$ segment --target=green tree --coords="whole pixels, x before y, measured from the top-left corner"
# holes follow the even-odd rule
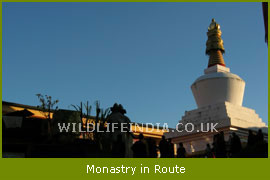
[[[47,95],[37,94],[36,95],[38,98],[41,104],[37,106],[41,113],[44,115],[48,122],[48,131],[49,135],[51,135],[52,127],[52,120],[51,116],[54,111],[58,110],[58,106],[55,107],[55,105],[60,101],[58,100],[52,100],[52,97]]]
[[[80,102],[80,105],[73,105],[73,104],[71,105],[76,111],[80,113],[81,127],[84,132],[86,130],[86,126],[89,122],[91,119],[91,112],[92,106],[88,104],[90,103],[87,100],[87,102],[83,104],[84,103]],[[86,137],[86,133],[82,133],[83,137],[84,140]],[[85,117],[85,121],[83,120]]]
[[[95,123],[94,140],[96,143],[99,149],[102,151],[106,150],[106,148],[104,150],[104,147],[107,147],[105,144],[110,142],[104,142],[104,136],[101,136],[106,134],[97,131],[97,125],[99,129],[99,130],[104,131],[105,129],[105,124],[107,120],[107,117],[110,113],[110,108],[108,108],[104,110],[101,108],[100,107],[100,103],[99,101],[95,101],[96,112]]]

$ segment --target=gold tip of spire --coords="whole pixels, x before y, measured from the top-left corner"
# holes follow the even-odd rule
[[[206,54],[209,55],[209,60],[208,67],[218,64],[225,66],[225,63],[222,54],[225,53],[225,50],[223,46],[223,40],[221,39],[221,35],[222,33],[220,29],[220,25],[216,22],[214,18],[213,18],[211,23],[208,28],[208,32],[207,33],[208,39],[206,43]]]

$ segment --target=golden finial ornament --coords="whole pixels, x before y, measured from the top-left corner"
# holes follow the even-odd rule
[[[217,64],[225,66],[225,61],[224,63],[223,55],[225,52],[225,50],[223,44],[223,40],[221,39],[221,35],[222,33],[220,29],[220,25],[214,20],[216,19],[212,19],[212,21],[208,28],[208,32],[207,33],[208,39],[206,43],[206,54],[209,55],[209,59],[208,68]]]

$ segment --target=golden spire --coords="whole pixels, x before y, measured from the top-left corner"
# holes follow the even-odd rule
[[[225,50],[223,46],[223,40],[221,39],[221,35],[222,33],[220,29],[220,25],[215,22],[215,19],[212,19],[212,21],[208,28],[208,32],[207,33],[208,39],[206,43],[206,54],[209,55],[209,60],[208,67],[210,67],[218,64],[221,65],[225,66],[225,63],[223,57],[223,53],[225,53]]]

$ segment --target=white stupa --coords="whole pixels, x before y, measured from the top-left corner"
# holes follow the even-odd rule
[[[235,74],[231,73],[229,68],[225,66],[223,55],[225,51],[223,45],[223,41],[221,38],[221,34],[220,25],[216,23],[214,18],[207,31],[208,39],[206,45],[206,54],[209,55],[209,59],[208,68],[204,70],[204,74],[195,80],[191,87],[194,97],[198,107],[197,109],[185,112],[185,114],[179,122],[178,131],[170,132],[165,134],[166,138],[172,138],[172,142],[177,144],[182,141],[188,153],[192,153],[205,150],[207,143],[212,144],[213,136],[222,130],[225,136],[225,140],[228,140],[233,131],[238,135],[243,143],[247,142],[248,130],[252,130],[256,131],[261,128],[264,133],[267,133],[267,126],[256,113],[255,110],[242,106],[245,86],[245,81]],[[217,131],[211,131],[211,124]],[[265,134],[265,138],[267,138],[267,134]]]

